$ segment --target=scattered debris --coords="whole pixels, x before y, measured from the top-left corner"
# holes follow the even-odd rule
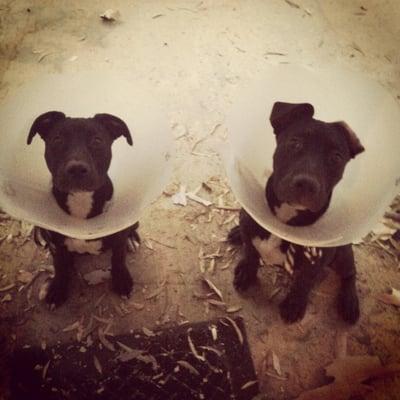
[[[161,294],[165,287],[165,281],[163,281],[160,286],[151,293],[145,296],[145,299],[148,300],[152,299],[156,297]]]
[[[186,193],[187,198],[203,205],[207,207],[213,204],[211,201],[207,200],[202,198],[196,194],[192,192],[187,192],[189,193]]]
[[[100,374],[102,375],[103,373],[102,367],[99,360],[98,359],[95,355],[93,357],[94,365],[96,369],[99,373]]]
[[[296,3],[291,0],[284,0],[288,5],[294,8],[300,9],[300,5]]]
[[[304,392],[296,400],[324,400],[328,399],[343,400],[347,400],[356,395],[361,397],[373,389],[369,384],[370,381],[388,376],[392,376],[400,373],[400,363],[393,363],[383,367],[378,357],[374,356],[348,356],[336,360],[325,368],[327,376],[334,378],[333,382],[329,384],[316,389]]]
[[[11,302],[12,301],[12,297],[11,294],[7,294],[1,299],[1,303]]]
[[[229,307],[228,307],[226,311],[228,312],[226,313],[235,313],[243,309],[242,308],[241,306],[231,306]]]
[[[178,365],[183,367],[190,371],[192,373],[196,375],[200,376],[200,375],[199,371],[195,368],[188,362],[184,360],[178,360],[177,363]]]
[[[280,377],[281,375],[282,377],[282,372],[280,364],[280,361],[278,357],[274,351],[272,349],[271,353],[272,357],[272,365],[274,369]]]
[[[187,204],[186,191],[186,187],[183,185],[181,185],[178,192],[172,196],[172,200],[173,204],[177,205],[186,206]]]
[[[114,22],[118,20],[120,16],[120,15],[119,11],[111,9],[107,9],[104,13],[100,15],[100,18],[105,22]]]
[[[77,330],[78,329],[80,325],[80,321],[78,320],[64,328],[62,331],[63,332],[71,332],[69,331]]]
[[[110,270],[106,270],[99,269],[92,271],[83,275],[83,277],[88,285],[92,286],[93,285],[97,285],[106,281],[110,279],[111,275],[111,274]]]
[[[155,19],[165,16],[164,14],[159,14],[152,16],[152,19]]]
[[[393,305],[399,307],[400,307],[400,290],[394,289],[396,288],[391,288],[390,293],[379,294],[377,297],[380,301],[386,304]]]
[[[213,324],[209,326],[209,328],[211,332],[213,340],[216,341],[218,337],[218,335],[217,326]]]
[[[217,295],[221,300],[222,301],[223,301],[223,297],[222,293],[216,286],[212,281],[207,278],[203,277],[203,281],[206,282],[210,289],[212,289]]]
[[[142,330],[145,335],[149,337],[153,337],[157,335],[151,330],[146,327],[143,327]]]
[[[240,344],[243,345],[244,341],[243,335],[240,329],[234,320],[229,317],[224,317],[224,319],[228,320],[235,330],[237,334]]]
[[[42,379],[45,380],[47,375],[48,370],[50,365],[51,360],[49,360],[45,365],[43,368],[42,373]]]
[[[109,350],[113,352],[115,352],[115,348],[113,344],[107,339],[103,330],[101,327],[99,327],[98,332],[98,337],[103,346]]]
[[[4,287],[0,288],[0,292],[4,292],[12,289],[16,286],[15,285],[13,282],[12,284],[10,284]]]
[[[241,390],[244,390],[258,383],[258,381],[256,380],[252,380],[254,381],[249,381],[245,383],[245,384],[241,386]]]
[[[197,351],[192,340],[190,336],[190,330],[188,330],[188,341],[189,347],[191,351],[196,358],[201,361],[205,361],[206,360],[204,356],[205,355],[200,355]]]

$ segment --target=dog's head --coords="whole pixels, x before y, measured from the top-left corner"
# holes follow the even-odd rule
[[[341,179],[347,163],[364,149],[356,135],[345,122],[339,122],[327,123],[313,118],[314,110],[313,106],[307,103],[295,104],[276,102],[273,107],[270,117],[270,121],[276,136],[277,146],[273,158],[273,172],[272,187],[277,198],[281,203],[286,203],[299,209],[306,209],[316,213],[328,204],[334,187]]]
[[[53,185],[62,192],[81,191],[95,191],[105,183],[112,156],[111,147],[114,140],[121,136],[125,137],[129,145],[132,145],[132,139],[127,125],[118,117],[108,114],[97,114],[92,118],[74,118],[66,117],[64,113],[56,111],[50,111],[37,117],[30,130],[27,141],[29,145],[37,132],[45,142],[45,157],[47,165],[53,179]]]

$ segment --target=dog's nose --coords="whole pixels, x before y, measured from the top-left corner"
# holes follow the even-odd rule
[[[89,167],[86,163],[79,161],[71,161],[67,164],[66,169],[66,171],[69,176],[73,178],[81,178],[87,175],[89,171]]]
[[[298,176],[293,179],[293,187],[297,193],[304,195],[315,195],[319,193],[320,187],[319,183],[314,178],[302,175]]]

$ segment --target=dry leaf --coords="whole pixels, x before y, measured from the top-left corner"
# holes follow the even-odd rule
[[[393,363],[383,367],[378,357],[372,356],[349,356],[336,360],[325,368],[327,376],[334,377],[334,382],[316,389],[304,392],[296,400],[324,400],[328,399],[343,400],[347,400],[352,397],[357,396],[362,396],[373,389],[372,387],[364,383],[364,382],[400,373],[400,363]]]

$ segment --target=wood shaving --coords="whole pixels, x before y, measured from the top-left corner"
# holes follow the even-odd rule
[[[159,287],[151,293],[145,296],[145,299],[148,300],[149,300],[156,297],[161,294],[161,293],[164,289],[165,285],[165,282],[163,282],[160,287]]]
[[[119,341],[115,342],[124,350],[127,352],[131,352],[135,350],[134,349],[130,347]]]
[[[216,286],[212,281],[207,278],[203,277],[204,282],[206,282],[209,287],[216,293],[219,298],[223,301],[223,297],[222,293]]]
[[[393,305],[399,307],[400,307],[400,290],[394,289],[396,288],[391,288],[391,293],[389,294],[387,293],[383,294],[379,294],[377,297],[380,301],[386,304]]]
[[[175,193],[172,197],[172,200],[173,204],[178,205],[185,206],[187,205],[186,188],[184,185],[181,185],[179,189],[179,192]]]
[[[180,366],[188,370],[193,374],[200,376],[200,375],[199,371],[195,368],[188,362],[184,360],[178,360],[177,363]]]
[[[68,332],[78,329],[80,325],[80,321],[78,320],[64,328],[62,331],[63,332]]]
[[[119,20],[120,15],[119,11],[111,9],[107,9],[105,12],[100,15],[100,18],[105,22],[115,22],[118,18]]]
[[[136,310],[140,310],[139,311],[144,309],[144,304],[140,303],[132,302],[129,304],[132,305]]]
[[[226,313],[235,313],[243,309],[242,308],[241,306],[231,306],[229,307],[228,307],[226,311],[228,312]]]
[[[204,199],[197,195],[192,192],[188,192],[190,193],[186,193],[187,198],[188,198],[191,200],[201,204],[207,207],[212,205],[213,204],[211,201]]]
[[[113,352],[115,352],[115,348],[114,346],[105,336],[103,329],[100,327],[98,330],[98,337],[103,346],[109,350]]]
[[[207,299],[207,302],[212,305],[218,307],[224,308],[225,310],[226,306],[226,303],[224,302],[212,299]]]
[[[258,381],[256,380],[252,380],[254,381],[249,381],[245,383],[245,384],[241,386],[241,390],[244,390],[256,384],[258,384]]]
[[[189,347],[194,356],[199,360],[204,362],[205,361],[205,357],[204,356],[199,354],[197,351],[188,331],[188,341]]]
[[[49,360],[45,365],[42,371],[42,379],[45,380],[47,375],[48,370],[50,365],[51,360]]]
[[[153,337],[157,335],[151,330],[145,327],[143,327],[142,330],[145,335],[149,337]]]
[[[243,345],[244,341],[243,335],[240,329],[234,320],[229,317],[224,317],[224,319],[228,320],[235,330],[237,334],[240,344]]]
[[[282,374],[282,369],[281,371],[280,361],[278,357],[274,351],[271,351],[272,357],[272,364],[274,369],[280,377]]]
[[[96,369],[99,373],[100,374],[102,375],[103,373],[102,367],[99,360],[98,359],[94,354],[93,359],[94,365]]]
[[[0,288],[0,292],[4,292],[12,289],[16,286],[15,285],[13,282],[12,284],[10,284],[4,287]]]
[[[209,326],[209,328],[211,332],[212,337],[214,341],[217,341],[218,335],[217,326],[213,324]]]

